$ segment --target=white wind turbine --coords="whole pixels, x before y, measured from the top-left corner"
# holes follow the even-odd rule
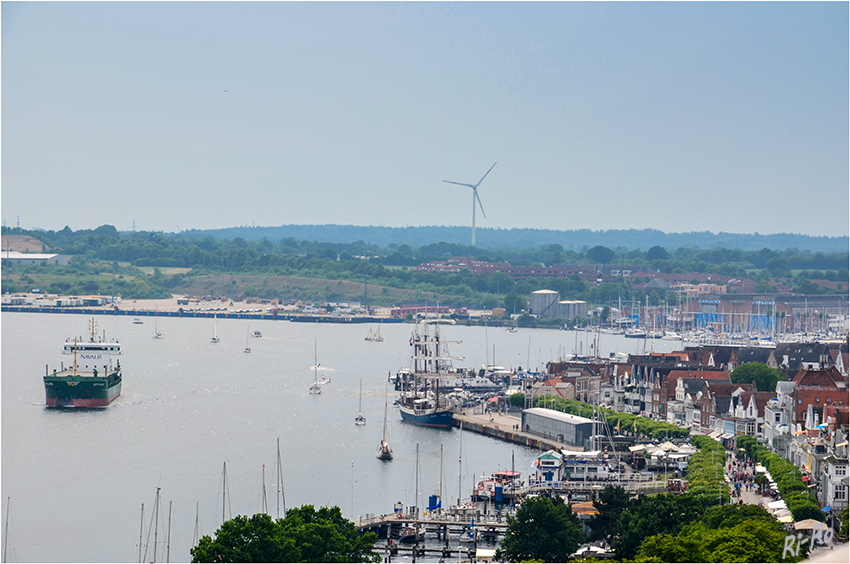
[[[475,204],[477,200],[485,219],[487,219],[477,191],[478,187],[491,170],[495,167],[496,163],[494,163],[476,185],[443,180],[444,182],[469,187],[473,189],[472,210],[472,227],[471,246],[475,246]]]

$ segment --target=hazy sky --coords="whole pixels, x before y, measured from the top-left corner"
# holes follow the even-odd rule
[[[476,183],[495,161],[499,162],[478,190],[488,218],[477,215],[478,227],[575,229],[654,228],[664,231],[786,232],[848,236],[848,135],[848,3],[641,3],[404,3],[173,3],[2,2],[2,220],[25,228],[86,229],[109,223],[123,230],[175,230],[237,226],[325,223],[398,226],[471,224],[472,190],[441,181]]]

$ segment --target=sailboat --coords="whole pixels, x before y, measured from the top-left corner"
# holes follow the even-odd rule
[[[402,419],[412,424],[441,428],[450,428],[453,424],[453,404],[440,396],[439,380],[450,373],[452,357],[448,355],[447,344],[460,342],[442,339],[439,333],[439,326],[434,326],[434,334],[429,334],[427,325],[422,323],[416,326],[410,340],[412,348],[412,370],[414,374],[414,385],[411,391],[402,394],[397,401]],[[420,390],[420,385],[424,381],[424,389]]]
[[[362,377],[360,383],[360,399],[359,404],[358,415],[355,419],[355,425],[362,426],[366,424],[366,420],[362,413]]]
[[[380,327],[380,323],[377,329],[373,334],[371,326],[370,326],[368,335],[365,339],[366,341],[377,342],[383,342],[384,338],[381,332]]]
[[[251,349],[248,343],[249,342],[250,332],[250,327],[249,325],[246,334],[246,346],[244,350],[245,353],[251,353]]]
[[[217,316],[214,315],[214,332],[210,342],[213,343],[218,343],[221,341],[220,340],[217,336]]]
[[[379,324],[376,332],[374,334],[370,325],[368,336],[364,339],[367,341],[376,342],[383,342],[384,340],[383,336],[380,329],[380,324]]]
[[[393,452],[387,441],[387,415],[388,405],[387,394],[388,390],[386,389],[387,385],[385,383],[385,409],[383,425],[383,432],[382,439],[376,453],[376,457],[381,460],[392,460],[393,456]]]
[[[319,383],[318,378],[318,373],[317,350],[317,341],[314,341],[314,374],[315,380],[313,385],[309,389],[310,394],[321,394],[322,387]]]
[[[160,333],[158,330],[158,311],[155,315],[155,328],[153,336],[153,338],[158,339],[160,339],[164,338],[164,334]]]

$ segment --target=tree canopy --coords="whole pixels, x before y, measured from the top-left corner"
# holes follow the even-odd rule
[[[496,554],[496,560],[505,559],[516,562],[523,561],[566,562],[585,539],[577,516],[562,498],[530,497],[524,500],[517,511],[516,517],[507,517],[508,527],[501,545]]]
[[[619,537],[612,543],[617,559],[622,561],[633,559],[645,538],[655,535],[676,535],[684,525],[693,521],[702,514],[704,507],[699,497],[687,494],[662,494],[649,496],[641,495],[636,502],[622,512],[618,520]]]
[[[765,562],[798,561],[805,558],[806,546],[799,557],[783,555],[784,541],[786,534],[781,525],[763,508],[751,505],[732,505],[711,507],[700,520],[684,526],[678,534],[661,534],[646,538],[640,546],[635,560],[639,562]]]
[[[360,535],[353,523],[343,517],[339,507],[323,507],[316,511],[311,504],[288,510],[285,518],[274,520],[268,515],[261,513],[251,517],[239,516],[225,522],[215,533],[215,538],[206,535],[201,538],[197,546],[191,549],[192,562],[379,562],[381,556],[372,550],[377,536],[370,532]]]
[[[779,370],[771,368],[765,364],[756,362],[751,362],[742,364],[733,370],[730,375],[731,382],[736,383],[751,383],[755,380],[757,391],[775,391],[777,381],[785,379]]]

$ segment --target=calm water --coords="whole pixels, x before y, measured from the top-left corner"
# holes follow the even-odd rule
[[[153,319],[135,326],[130,318],[97,316],[99,328],[122,342],[123,393],[109,408],[96,410],[57,410],[44,408],[43,373],[69,358],[59,353],[66,337],[86,334],[87,318],[81,315],[3,313],[2,324],[2,512],[11,496],[7,560],[53,562],[138,562],[141,506],[145,506],[144,543],[148,544],[147,562],[153,560],[153,535],[148,539],[157,486],[161,488],[157,561],[165,561],[169,501],[172,505],[170,560],[187,562],[194,537],[197,505],[200,534],[213,534],[222,519],[222,465],[226,460],[232,515],[258,513],[263,507],[263,464],[269,513],[276,517],[275,484],[276,439],[280,439],[286,506],[338,505],[346,516],[391,512],[394,501],[414,505],[416,443],[420,449],[420,506],[440,487],[442,445],[444,499],[458,498],[458,430],[433,430],[405,424],[390,404],[389,432],[396,459],[386,464],[373,456],[381,436],[387,374],[408,365],[410,325],[383,325],[384,343],[364,342],[369,327],[268,321],[250,321],[250,330],[261,330],[264,337],[250,340],[252,354],[245,354],[248,320],[218,320],[217,331],[222,343],[212,345],[213,320],[160,318],[157,326],[166,339],[153,339]],[[450,349],[453,355],[466,357],[460,366],[481,366],[486,357],[506,367],[537,366],[580,347],[586,353],[589,334],[547,330],[524,330],[511,334],[502,329],[444,327],[443,338],[463,341]],[[463,497],[470,495],[473,477],[511,466],[511,454],[515,454],[515,467],[526,476],[537,451],[464,432],[461,479]],[[603,334],[601,351],[643,352],[644,342]],[[318,397],[307,393],[313,377],[314,339],[318,344],[318,360],[331,382]],[[363,411],[368,425],[355,427],[361,378]],[[655,350],[672,350],[677,342],[655,341]]]

